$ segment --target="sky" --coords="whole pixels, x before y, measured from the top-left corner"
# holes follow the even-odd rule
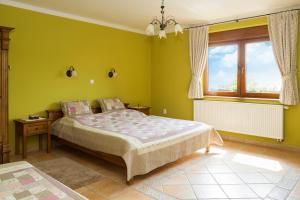
[[[267,41],[260,42],[250,43],[246,44],[245,48],[246,54],[246,86],[247,92],[276,92],[280,91],[281,85],[281,79],[280,72],[273,54],[271,42]],[[212,47],[209,48],[209,71],[209,91],[235,91],[236,89],[237,75],[238,55],[238,45],[234,44],[229,45]]]

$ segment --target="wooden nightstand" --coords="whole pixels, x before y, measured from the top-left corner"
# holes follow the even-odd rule
[[[28,136],[39,135],[39,149],[42,150],[42,138],[43,134],[47,134],[47,152],[48,154],[51,150],[51,143],[50,124],[50,120],[46,119],[37,120],[33,121],[28,121],[20,119],[18,120],[14,120],[15,124],[15,150],[16,154],[20,154],[20,137],[22,137],[22,148],[23,158],[26,158],[27,146],[27,138]]]
[[[142,106],[128,106],[128,109],[131,109],[136,110],[142,112],[147,115],[151,114],[150,113],[150,108],[152,107]]]

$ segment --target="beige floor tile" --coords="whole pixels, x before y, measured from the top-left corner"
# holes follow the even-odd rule
[[[193,184],[207,184],[205,185],[213,184],[217,184],[213,177],[209,174],[203,173],[186,173],[187,176],[190,183]]]
[[[228,165],[234,172],[239,173],[253,173],[257,172],[257,168],[245,165],[232,162],[230,163],[228,163]]]
[[[96,182],[87,186],[88,188],[94,192],[103,196],[107,198],[108,198],[119,193],[123,192],[128,188],[130,188],[127,185],[116,182],[106,178],[103,179],[103,180]]]
[[[284,176],[285,175],[281,173],[271,172],[262,172],[261,174],[271,183],[278,183]]]
[[[223,174],[213,174],[213,177],[216,179],[219,184],[243,184],[243,181],[236,175],[232,173],[225,173]]]
[[[151,187],[159,191],[163,192],[163,185],[159,184],[160,185],[152,185]]]
[[[230,199],[233,200],[262,200],[261,198],[252,198],[250,199],[244,198],[242,199]],[[263,200],[274,200],[272,199],[270,199],[266,198],[266,199]]]
[[[294,197],[295,199],[297,196],[300,200],[300,180],[293,190],[290,195],[290,197]]]
[[[196,194],[197,198],[202,199],[220,198],[227,198],[227,196],[226,195],[218,185],[194,185],[193,188]]]
[[[277,185],[278,186],[285,189],[292,190],[296,184],[298,182],[295,180],[287,178],[282,178],[284,179],[281,179]]]
[[[189,183],[189,182],[185,174],[181,174],[177,175],[174,175],[167,178],[162,181],[162,184],[165,185],[181,185],[183,184],[188,185]]]
[[[218,157],[213,157],[208,159],[204,162],[209,166],[210,165],[225,165],[224,161]]]
[[[238,173],[238,174],[242,180],[246,183],[270,183],[262,174],[258,173]]]
[[[272,190],[275,186],[276,185],[270,184],[249,184],[249,186],[259,197],[263,198],[267,197],[267,196]]]
[[[191,186],[187,185],[164,185],[163,187],[163,191],[171,196],[172,196],[179,199],[184,200],[189,200],[196,199],[196,197]]]
[[[288,197],[289,191],[285,189],[278,187],[274,187],[270,194],[267,196],[273,199],[280,200],[284,200]]]
[[[229,167],[225,165],[224,165],[211,164],[207,165],[208,170],[212,173],[232,173],[232,171]]]
[[[190,172],[203,173],[209,173],[209,172],[205,164],[193,164],[195,165],[190,165],[184,169],[186,172]]]
[[[112,200],[153,200],[152,198],[143,194],[142,193],[132,189],[129,189],[124,192],[122,192],[117,195],[115,195],[115,196],[110,199]]]
[[[252,191],[247,185],[221,185],[222,188],[228,196],[230,198],[257,198],[257,195],[253,192]]]

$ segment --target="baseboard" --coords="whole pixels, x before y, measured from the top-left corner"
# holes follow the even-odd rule
[[[240,138],[231,136],[228,136],[222,135],[223,140],[228,141],[238,142],[248,144],[259,146],[271,148],[282,150],[288,151],[299,152],[300,154],[300,147],[291,146],[283,144],[270,143],[268,142],[258,141],[247,139]]]

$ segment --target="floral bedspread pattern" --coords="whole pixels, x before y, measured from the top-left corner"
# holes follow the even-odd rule
[[[0,199],[5,200],[32,200],[81,200],[85,199],[80,195],[74,192],[70,189],[51,178],[41,172],[28,163],[26,162],[17,162],[16,165],[5,167],[2,166],[0,170]]]
[[[155,116],[148,116],[140,112],[133,110],[125,109],[121,110],[104,113],[89,115],[85,115],[73,116],[71,117],[80,123],[80,124],[91,127],[124,135],[133,137],[137,139],[143,143],[147,143],[168,137],[177,135],[190,130],[203,126],[203,124],[199,122],[184,120],[172,119],[163,117]]]

